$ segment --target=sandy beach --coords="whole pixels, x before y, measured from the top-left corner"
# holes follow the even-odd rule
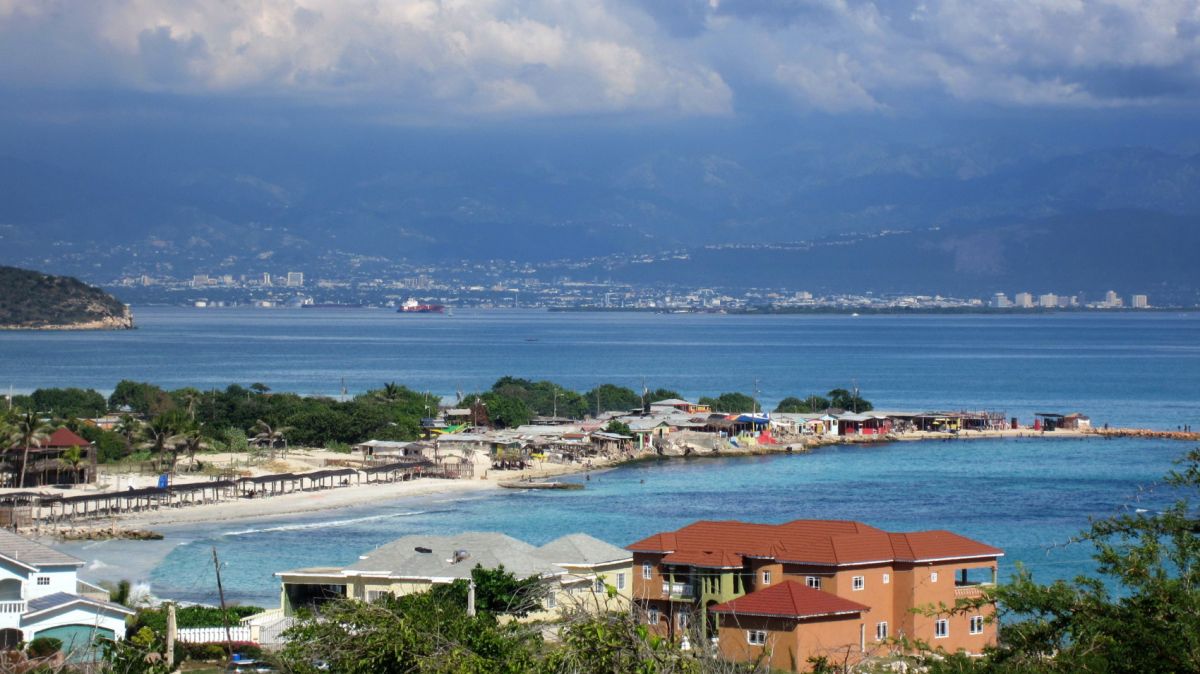
[[[484,456],[477,458],[475,477],[468,479],[419,478],[407,481],[376,483],[353,483],[324,490],[299,491],[262,498],[242,498],[210,503],[129,513],[63,525],[41,524],[36,532],[48,536],[67,534],[74,538],[84,532],[154,531],[156,527],[189,524],[271,518],[354,507],[376,502],[434,495],[468,494],[503,489],[500,483],[527,480],[541,480],[563,475],[610,468],[630,460],[682,457],[679,451],[662,455],[646,453],[609,458],[596,458],[584,463],[563,464],[539,462],[524,470],[494,470]],[[1046,434],[1027,429],[975,431],[956,434],[913,432],[883,436],[836,437],[810,436],[791,438],[775,445],[761,445],[729,452],[693,452],[692,457],[729,456],[811,451],[825,446],[903,441],[947,441],[999,438],[1046,437],[1058,439],[1097,437],[1095,432],[1062,431]],[[197,458],[211,468],[234,470],[241,475],[259,475],[284,472],[307,472],[325,467],[328,461],[345,461],[348,456],[319,449],[292,450],[287,457],[249,462],[246,454],[205,454]],[[158,477],[108,470],[103,468],[98,482],[86,488],[65,491],[63,495],[105,492],[153,486]],[[209,478],[198,475],[180,474],[175,483],[203,481]]]

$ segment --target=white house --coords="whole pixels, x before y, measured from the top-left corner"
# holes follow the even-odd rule
[[[92,659],[95,653],[94,644],[98,638],[123,639],[125,635],[125,618],[134,613],[126,607],[107,601],[107,591],[78,579],[77,571],[85,562],[11,532],[0,530],[0,649],[10,649],[39,637],[51,637],[60,640],[69,659],[76,662]]]

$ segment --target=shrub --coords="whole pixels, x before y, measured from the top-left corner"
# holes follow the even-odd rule
[[[50,657],[61,651],[63,644],[61,640],[51,637],[37,637],[29,643],[26,650],[31,657],[38,658],[43,658]]]

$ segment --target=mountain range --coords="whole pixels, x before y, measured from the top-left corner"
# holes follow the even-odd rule
[[[823,253],[803,256],[805,268],[832,286],[875,284],[956,291],[1019,281],[1057,287],[1131,284],[1200,288],[1200,274],[1185,262],[1200,254],[1195,232],[1200,211],[1200,157],[1141,147],[1048,152],[1007,150],[999,144],[916,148],[887,146],[744,148],[729,144],[649,152],[544,147],[526,156],[494,145],[439,155],[436,141],[386,148],[349,168],[328,169],[312,151],[301,161],[244,171],[200,160],[169,170],[125,160],[104,173],[60,163],[0,157],[0,260],[105,282],[121,274],[255,273],[260,270],[336,268],[348,259],[435,264],[447,260],[509,259],[530,261],[611,258],[591,266],[634,281],[726,280],[750,286],[795,279],[784,251],[799,241],[823,241]],[[621,263],[632,256],[676,249],[690,250],[692,262],[648,267]],[[783,247],[731,253],[724,245]],[[904,253],[893,237],[868,236],[903,230]],[[747,255],[752,267],[728,262]],[[508,152],[504,161],[488,158],[491,152]]]

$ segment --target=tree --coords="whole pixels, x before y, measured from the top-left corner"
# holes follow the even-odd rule
[[[682,395],[678,392],[670,389],[659,388],[646,394],[646,399],[648,403],[659,402],[657,401],[672,399],[682,399]]]
[[[113,431],[124,439],[126,453],[132,452],[133,443],[136,438],[140,436],[142,423],[140,421],[128,414],[123,414]]]
[[[384,388],[373,393],[377,399],[384,402],[391,403],[398,401],[401,397],[402,387],[394,382],[389,382],[384,384]]]
[[[265,384],[260,382],[257,382],[250,385],[249,389],[255,393],[259,395],[264,395],[269,392],[270,392],[271,388]]]
[[[141,435],[142,441],[138,448],[149,450],[155,458],[156,464],[156,470],[161,470],[163,455],[171,444],[172,439],[183,425],[179,416],[173,413],[166,413],[157,416],[141,427]]]
[[[107,410],[107,402],[101,394],[91,389],[69,388],[62,389],[54,388],[52,389],[37,389],[30,396],[31,409],[62,418],[70,418],[74,417],[89,418],[102,416]]]
[[[1028,571],[1021,568],[1013,581],[999,586],[977,602],[962,602],[951,610],[966,612],[979,602],[997,601],[1003,619],[999,645],[980,661],[964,658],[931,659],[929,671],[938,674],[955,672],[1123,673],[1196,671],[1200,658],[1200,514],[1195,499],[1200,488],[1200,450],[1192,450],[1180,460],[1180,468],[1168,474],[1160,487],[1177,496],[1172,506],[1121,514],[1094,522],[1074,543],[1092,545],[1098,574],[1038,585]]]
[[[614,419],[609,421],[604,430],[607,432],[632,437],[633,434],[631,428],[626,424],[618,420]]]
[[[302,617],[286,634],[288,642],[280,656],[286,671],[308,674],[318,670],[313,662],[321,662],[328,670],[348,674],[452,673],[457,672],[512,674],[537,671],[542,640],[539,631],[514,621],[501,624],[492,613],[483,610],[475,616],[467,616],[465,605],[449,599],[447,593],[424,592],[397,597],[386,595],[370,603],[353,600],[342,600],[323,605],[320,616]]]
[[[211,448],[204,434],[204,424],[199,424],[192,422],[182,429],[171,439],[174,446],[171,467],[171,471],[174,472],[177,457],[181,451],[186,454],[189,460],[189,469],[194,468],[195,464],[195,453]]]
[[[264,446],[269,448],[272,458],[274,457],[274,451],[277,447],[282,446],[285,452],[285,457],[287,452],[287,440],[286,435],[294,429],[286,426],[274,427],[262,419],[258,419],[249,431],[254,442],[260,446]]]
[[[71,471],[73,482],[78,482],[80,467],[84,464],[85,457],[83,452],[79,446],[73,446],[64,451],[60,456],[58,460],[61,467]]]
[[[827,392],[831,407],[847,410],[860,413],[872,410],[873,408],[872,404],[861,396],[857,390],[852,392],[845,389],[838,388]]]
[[[717,411],[729,413],[745,413],[752,412],[757,406],[755,401],[751,396],[736,392],[723,393],[716,398],[706,397],[701,398],[698,402],[702,405],[708,405],[713,411]]]
[[[588,404],[590,411],[595,411],[599,400],[599,411],[619,411],[624,412],[642,408],[642,397],[631,389],[610,384],[603,384],[585,393],[583,397]]]
[[[9,447],[22,449],[22,459],[19,482],[19,487],[24,488],[26,484],[27,469],[30,450],[34,447],[40,447],[48,440],[51,427],[43,422],[35,412],[28,411],[17,415],[9,437]]]
[[[108,401],[110,408],[115,409],[126,407],[140,414],[147,415],[160,415],[176,407],[174,401],[166,391],[155,385],[127,380],[121,380],[116,386]]]
[[[787,397],[780,401],[774,412],[785,413],[808,413],[824,411],[830,407],[830,401],[823,397],[815,395],[811,395],[806,398],[801,399],[794,397]]]
[[[476,599],[475,604],[477,611],[523,617],[540,608],[545,594],[544,586],[537,577],[519,579],[501,565],[495,568],[485,568],[478,563],[471,571],[471,576],[476,586]],[[448,584],[436,585],[430,590],[437,599],[454,605],[467,606],[468,582],[460,579]]]

